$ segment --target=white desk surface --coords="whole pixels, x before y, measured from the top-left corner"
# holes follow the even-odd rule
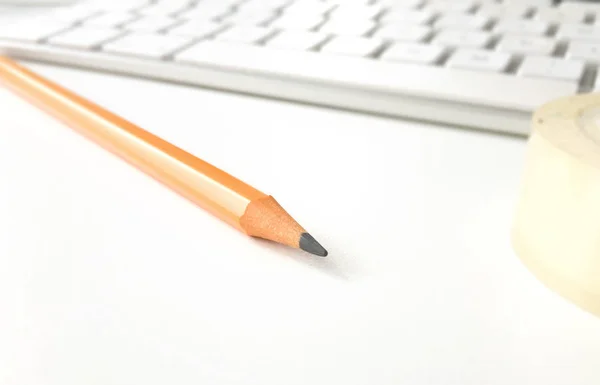
[[[523,266],[510,247],[509,234],[525,148],[525,140],[167,84],[33,64],[34,69],[273,195],[330,250],[330,258],[320,259],[242,235],[6,91],[0,91],[0,385],[249,384],[505,385],[509,384],[588,385],[600,384],[600,320],[573,306],[544,287]]]

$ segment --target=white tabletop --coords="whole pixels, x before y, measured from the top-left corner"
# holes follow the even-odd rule
[[[526,143],[523,139],[331,110],[181,86],[35,64],[30,67],[276,197],[331,253],[325,259],[246,237],[6,91],[0,90],[0,379],[2,385],[238,384],[453,385],[484,384],[597,385],[600,381],[600,321],[549,291],[528,272],[511,249],[509,235]]]

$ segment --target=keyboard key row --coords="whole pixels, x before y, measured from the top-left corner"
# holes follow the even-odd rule
[[[520,33],[507,33],[498,39],[493,33],[486,31],[471,31],[453,28],[436,31],[430,27],[418,25],[390,24],[377,28],[370,22],[366,24],[349,24],[341,23],[327,23],[311,31],[304,28],[289,28],[289,31],[318,32],[326,36],[351,36],[362,37],[372,32],[372,39],[396,42],[418,42],[430,41],[434,45],[457,48],[488,49],[511,54],[524,55],[532,54],[550,56],[564,52],[566,57],[582,59],[596,63],[600,42],[600,27],[590,26],[565,25],[559,32],[557,38],[541,37],[534,34],[522,33],[522,28],[516,28]],[[164,32],[177,36],[201,38],[208,38],[220,35],[219,39],[252,43],[259,42],[281,29],[281,24],[273,24],[268,27],[237,25],[232,26],[228,23],[198,20],[182,21],[171,18],[154,16],[129,21],[122,12],[94,16],[86,21],[82,25],[95,28],[112,27],[120,27],[127,31],[142,32]],[[12,39],[30,41],[37,41],[70,27],[59,23],[28,23],[24,25],[10,25],[0,29],[0,34]],[[302,42],[300,46],[314,46],[314,44]],[[295,26],[300,27],[298,19]],[[506,31],[512,30],[506,26]],[[564,46],[564,50],[557,49]]]
[[[578,83],[583,75],[586,63],[600,63],[600,45],[581,42],[571,46],[566,59],[553,58],[536,55],[531,56],[531,48],[523,48],[522,42],[507,43],[497,51],[489,51],[473,48],[468,49],[462,48],[453,53],[447,50],[447,45],[406,43],[395,43],[388,47],[384,46],[382,40],[356,37],[339,37],[329,38],[327,34],[316,32],[289,31],[276,34],[274,30],[264,27],[246,27],[236,26],[216,35],[216,39],[223,42],[252,44],[266,41],[267,45],[277,48],[292,50],[308,50],[319,46],[321,53],[367,57],[382,51],[381,60],[404,62],[428,65],[438,64],[447,53],[449,57],[445,64],[448,68],[492,72],[505,72],[513,58],[512,53],[522,54],[525,58],[518,70],[518,75],[529,77],[542,77]],[[88,49],[100,47],[106,52],[160,58],[170,55],[194,43],[193,39],[181,36],[140,33],[131,33],[124,36],[122,31],[115,29],[105,29],[81,27],[54,36],[47,40],[49,44],[73,48]],[[541,53],[545,48],[543,41],[537,41],[537,45],[532,43]]]
[[[524,73],[522,77],[485,71],[450,71],[445,68],[420,66],[371,60],[342,58],[338,55],[327,55],[309,52],[281,52],[254,46],[227,45],[216,41],[208,41],[197,45],[176,55],[175,60],[189,65],[212,66],[216,65],[225,70],[237,68],[242,60],[247,70],[272,76],[304,76],[310,74],[312,80],[363,85],[364,89],[393,90],[401,83],[403,89],[418,89],[421,96],[433,94],[455,100],[459,95],[461,102],[490,104],[505,107],[530,105],[532,110],[545,101],[532,97],[530,86],[534,88],[536,95],[552,99],[559,88],[562,92],[568,90],[574,94],[577,90],[577,82],[564,79],[572,79],[573,68],[568,68],[562,73],[557,66],[551,74],[560,75],[560,80],[539,76],[539,73]],[[498,91],[489,93],[490,88]],[[454,87],[459,85],[460,92]]]
[[[328,15],[333,18],[342,17],[375,19],[382,16],[404,10],[418,10],[437,15],[445,13],[468,13],[473,12],[480,16],[502,19],[507,17],[512,18],[522,18],[528,15],[535,20],[552,23],[574,22],[580,23],[590,17],[598,19],[599,10],[595,7],[590,7],[586,5],[568,3],[560,6],[551,8],[546,5],[539,7],[539,2],[504,2],[459,0],[453,1],[391,0],[318,1],[290,0],[251,0],[197,1],[175,0],[177,1],[160,1],[153,3],[146,1],[119,2],[118,6],[110,4],[110,8],[114,8],[126,10],[134,10],[141,15],[176,15],[181,16],[195,14],[199,17],[205,17],[214,12],[210,17],[218,16],[225,13],[255,10],[275,12],[284,12],[295,15]]]
[[[389,32],[395,28],[401,31],[411,31],[407,37],[396,36],[399,40],[414,41],[422,41],[430,37],[433,32],[443,32],[447,29],[476,30],[498,36],[513,34],[550,37],[549,32],[555,33],[550,23],[544,20],[507,18],[495,22],[491,17],[480,14],[472,14],[450,13],[437,17],[435,13],[426,9],[403,9],[385,13],[378,23],[367,17],[352,17],[348,15],[358,15],[348,11],[342,14],[346,17],[325,16],[321,14],[309,13],[296,15],[280,14],[270,9],[239,10],[235,11],[227,3],[209,2],[202,1],[194,8],[175,16],[145,15],[123,11],[105,12],[79,7],[73,10],[65,10],[58,13],[71,17],[70,23],[102,27],[117,27],[135,31],[160,32],[190,21],[221,22],[234,25],[268,26],[275,29],[312,31],[319,30],[335,35],[369,36],[373,34],[394,39],[394,33]],[[567,22],[558,26],[555,37],[562,40],[581,40],[600,41],[600,19],[597,25]],[[56,22],[55,18],[50,18],[52,22]]]
[[[170,16],[186,19],[221,20],[227,18],[230,22],[258,24],[268,23],[280,17],[287,19],[326,18],[350,22],[356,20],[376,20],[381,23],[396,22],[409,22],[415,24],[429,24],[435,21],[438,28],[460,25],[464,28],[483,28],[491,20],[502,23],[516,19],[533,25],[540,23],[538,27],[533,27],[536,34],[539,29],[547,29],[548,24],[565,23],[576,23],[581,24],[589,17],[594,18],[599,25],[600,13],[596,8],[577,7],[537,8],[529,4],[514,1],[506,4],[501,4],[489,1],[475,1],[463,0],[426,2],[417,0],[348,2],[344,1],[257,0],[235,1],[231,0],[215,1],[191,1],[175,0],[154,2],[144,1],[123,1],[105,5],[103,10],[95,6],[83,5],[57,11],[52,13],[49,18],[55,21],[80,22],[100,12],[112,9],[117,14],[105,16],[107,22],[96,21],[104,26],[113,21],[122,22],[133,14],[137,16]],[[526,32],[522,28],[511,32]],[[523,20],[528,14],[532,19]]]
[[[1,37],[27,41],[38,41],[49,37],[49,43],[59,46],[82,49],[93,49],[101,46],[104,51],[161,58],[196,42],[192,38],[213,37],[217,40],[233,43],[260,44],[288,50],[310,50],[317,49],[324,53],[340,55],[367,56],[380,55],[383,61],[399,61],[431,65],[443,64],[451,68],[456,68],[480,71],[505,72],[511,63],[520,63],[512,59],[524,58],[516,73],[530,77],[537,76],[577,82],[582,78],[586,65],[597,66],[600,61],[600,42],[584,39],[574,41],[565,46],[565,58],[549,58],[558,48],[558,42],[548,37],[506,35],[494,47],[490,47],[491,34],[483,31],[446,30],[436,34],[430,44],[416,44],[415,40],[404,43],[383,44],[386,40],[398,35],[413,36],[414,40],[423,39],[428,33],[427,27],[415,26],[402,28],[396,24],[395,30],[388,26],[375,33],[375,38],[347,36],[332,36],[325,27],[317,32],[299,31],[278,31],[270,27],[248,26],[237,26],[229,27],[221,23],[192,21],[172,27],[172,19],[151,17],[142,19],[147,24],[140,24],[140,19],[130,23],[143,32],[170,28],[166,35],[133,33],[113,28],[103,28],[88,25],[71,29],[60,24],[39,24],[29,25],[25,28],[13,28],[0,33]],[[111,20],[117,22],[125,19],[116,17]]]

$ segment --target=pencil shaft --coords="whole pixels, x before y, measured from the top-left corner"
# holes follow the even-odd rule
[[[175,191],[239,229],[245,231],[240,224],[240,219],[251,201],[266,197],[266,195],[223,171],[171,144],[118,116],[62,87],[43,78],[15,63],[9,59],[0,57],[0,79],[6,86],[65,123],[69,126],[130,163]]]

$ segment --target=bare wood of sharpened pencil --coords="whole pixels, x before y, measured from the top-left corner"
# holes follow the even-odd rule
[[[10,59],[0,56],[0,82],[7,87],[85,136],[122,158],[186,198],[248,235],[267,239],[323,256],[327,255],[326,251],[271,197],[210,164],[194,156],[91,102],[19,65]]]

